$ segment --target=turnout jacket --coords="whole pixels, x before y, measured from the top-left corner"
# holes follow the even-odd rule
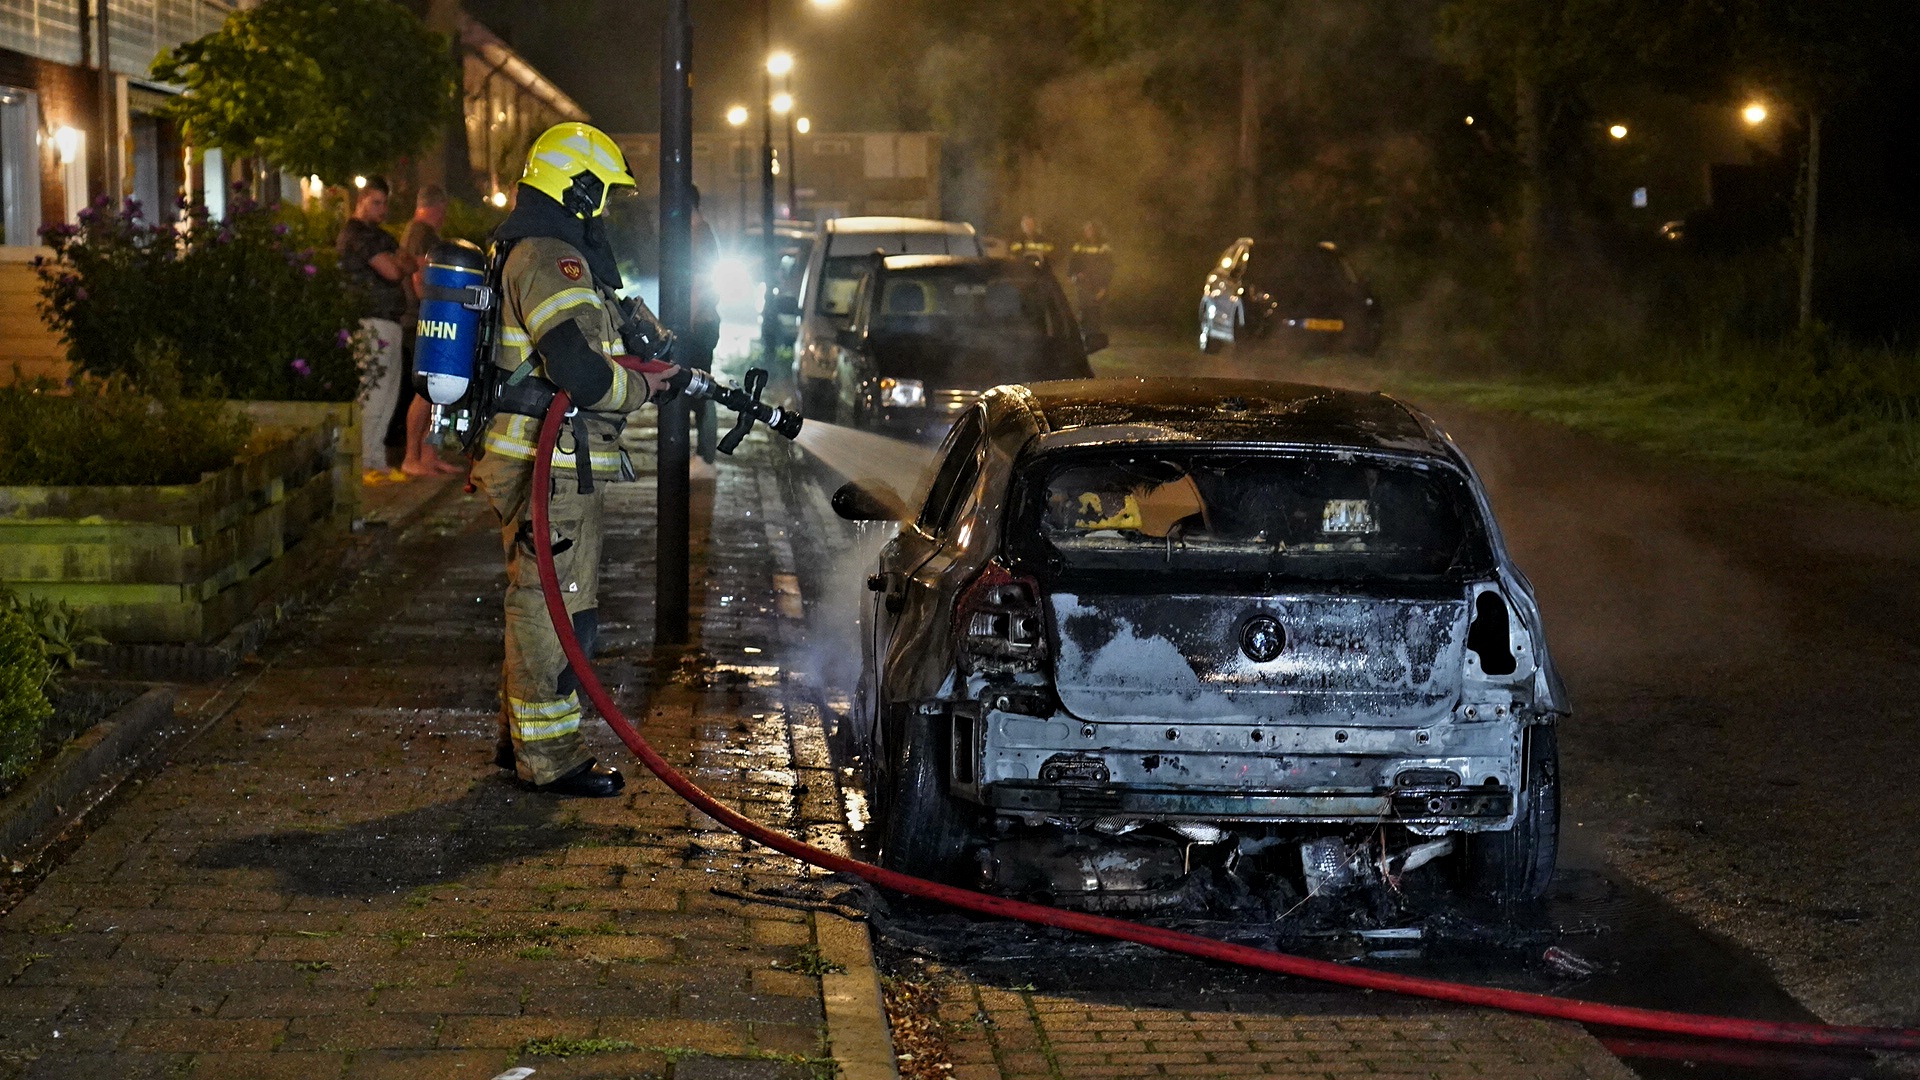
[[[632,473],[616,443],[625,416],[648,402],[647,380],[619,365],[613,358],[626,355],[621,332],[624,318],[618,296],[597,283],[586,258],[573,246],[559,239],[536,236],[517,240],[504,265],[501,277],[501,324],[493,359],[509,381],[532,374],[564,386],[577,379],[555,378],[539,348],[540,342],[570,321],[611,376],[606,391],[593,402],[575,402],[587,419],[593,476],[607,479],[631,478]],[[540,421],[534,417],[502,412],[495,415],[486,437],[485,452],[516,460],[533,461]],[[576,470],[572,439],[564,433],[553,460],[556,469]],[[637,303],[635,317],[653,320],[650,312]]]

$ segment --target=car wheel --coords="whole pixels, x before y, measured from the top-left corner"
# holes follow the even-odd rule
[[[1467,888],[1474,895],[1504,903],[1536,900],[1545,894],[1551,882],[1557,859],[1560,801],[1558,775],[1557,728],[1548,724],[1527,729],[1524,777],[1513,827],[1507,831],[1469,834],[1466,839],[1464,868]]]
[[[830,379],[804,378],[801,387],[801,412],[807,419],[827,423],[838,422],[837,395],[834,384]]]
[[[878,805],[881,865],[893,870],[933,880],[953,882],[961,876],[963,861],[974,838],[974,817],[948,793],[948,719],[909,712],[897,729],[898,740],[885,750],[891,763],[879,785],[887,793],[883,805]]]

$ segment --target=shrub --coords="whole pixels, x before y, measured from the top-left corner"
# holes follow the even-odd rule
[[[89,663],[78,654],[80,645],[106,645],[110,643],[79,612],[65,601],[54,601],[43,597],[23,598],[9,589],[0,586],[0,610],[20,616],[32,630],[53,673],[73,671]]]
[[[33,629],[23,617],[13,611],[0,609],[0,783],[6,783],[24,774],[40,757],[42,730],[54,711],[44,691],[50,672],[50,667]]]
[[[127,376],[118,375],[106,380],[83,379],[66,392],[46,379],[0,387],[0,485],[149,485],[194,483],[205,473],[229,466],[248,442],[252,425],[243,417],[232,414],[223,402],[151,395],[136,390]],[[168,375],[153,376],[164,385]]]
[[[116,214],[103,199],[81,214],[78,224],[50,226],[42,232],[54,256],[38,261],[44,318],[60,334],[75,365],[92,376],[143,375],[143,359],[153,354],[175,357],[182,392],[188,396],[345,401],[357,398],[366,379],[377,377],[351,336],[364,306],[335,264],[330,248],[301,245],[272,209],[237,196],[225,221],[211,220],[202,208],[190,209],[184,233],[168,223],[148,223],[138,203],[130,199]]]

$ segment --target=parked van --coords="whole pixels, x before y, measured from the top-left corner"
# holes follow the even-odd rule
[[[875,254],[980,256],[983,252],[979,238],[970,224],[917,218],[868,216],[831,219],[822,228],[820,242],[814,245],[798,300],[799,332],[794,351],[794,374],[803,414],[826,415],[833,411],[837,335],[851,320],[856,292]]]

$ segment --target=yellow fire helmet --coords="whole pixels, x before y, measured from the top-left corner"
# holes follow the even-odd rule
[[[560,123],[541,134],[531,147],[521,182],[554,198],[569,212],[583,219],[604,213],[609,189],[616,185],[635,186],[635,181],[617,144],[601,130],[583,122]]]

